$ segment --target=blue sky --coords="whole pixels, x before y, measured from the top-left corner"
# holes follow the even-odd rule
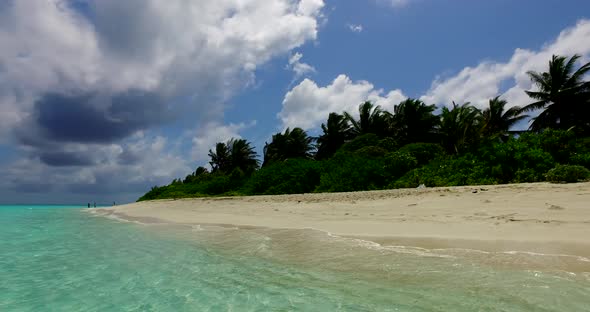
[[[560,32],[589,16],[584,12],[590,12],[590,1],[568,1],[562,4],[552,1],[512,1],[508,0],[488,1],[447,1],[425,0],[409,1],[405,5],[396,7],[389,5],[384,1],[349,1],[326,1],[325,15],[328,21],[320,27],[318,39],[294,50],[303,54],[305,62],[315,67],[316,72],[308,76],[322,86],[328,84],[339,74],[345,74],[354,80],[366,80],[385,90],[401,88],[408,97],[419,97],[427,92],[435,78],[455,75],[466,66],[476,66],[484,60],[507,62],[517,48],[538,50],[546,43],[555,39]],[[233,99],[234,109],[227,110],[226,121],[239,122],[246,118],[258,120],[257,127],[243,131],[246,137],[267,139],[270,129],[281,126],[276,117],[277,109],[291,86],[292,74],[284,69],[288,61],[288,56],[275,59],[256,72],[260,87],[246,90],[239,96]],[[362,25],[362,32],[356,33],[350,30],[349,25]]]
[[[590,1],[539,1],[339,0],[279,0],[221,1],[207,0],[93,1],[88,0],[10,1],[0,6],[0,58],[0,175],[0,203],[42,202],[46,203],[123,202],[133,201],[151,185],[167,183],[174,178],[182,177],[207,161],[207,151],[216,142],[239,136],[253,141],[259,151],[272,134],[287,127],[300,126],[314,134],[330,111],[353,110],[362,101],[371,100],[389,109],[408,96],[437,105],[468,101],[480,106],[495,95],[504,94],[510,105],[524,105],[527,99],[523,91],[532,87],[524,74],[528,70],[543,70],[551,54],[581,54],[585,63],[590,60]]]

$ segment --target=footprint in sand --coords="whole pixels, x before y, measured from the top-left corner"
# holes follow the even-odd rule
[[[551,210],[565,210],[565,208],[560,206],[550,204],[546,203],[548,204],[545,204],[549,206],[548,209]]]

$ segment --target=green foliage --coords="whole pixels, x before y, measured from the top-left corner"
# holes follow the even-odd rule
[[[528,117],[522,113],[522,109],[518,106],[514,106],[506,110],[507,101],[502,99],[498,96],[489,100],[488,104],[489,106],[482,112],[483,122],[482,133],[484,137],[492,139],[501,138],[499,139],[506,140],[510,136],[509,131],[511,127],[520,121]]]
[[[153,186],[150,191],[149,191],[137,200],[139,201],[152,200],[160,198],[160,195],[165,191],[165,187],[163,187]]]
[[[364,147],[371,146],[379,146],[380,140],[376,134],[370,133],[368,134],[361,135],[343,145],[340,151],[345,152],[353,152],[358,150]]]
[[[289,194],[308,193],[313,192],[320,182],[320,177],[322,170],[322,165],[320,162],[306,159],[290,159],[286,161],[269,165],[257,171],[248,181],[244,187],[244,193],[249,194]]]
[[[387,176],[391,179],[396,179],[402,176],[409,171],[418,167],[419,162],[413,155],[407,152],[400,151],[387,154],[384,161],[384,171]]]
[[[498,182],[489,176],[488,172],[489,168],[482,164],[471,154],[467,154],[461,157],[450,157],[443,159],[439,159],[432,162],[427,165],[410,171],[401,178],[390,185],[390,187],[401,188],[416,187],[423,184],[429,187],[452,186],[490,184],[495,184]]]
[[[427,143],[412,143],[404,146],[398,151],[402,153],[407,153],[413,157],[417,160],[417,165],[420,166],[424,165],[435,159],[445,156],[445,152],[443,148],[439,144]]]
[[[578,133],[583,134],[590,134],[590,124],[588,118],[588,104],[590,101],[589,83],[583,79],[590,70],[590,62],[583,65],[576,70],[574,68],[581,55],[575,55],[568,59],[566,56],[553,55],[548,67],[548,71],[542,73],[531,71],[527,72],[530,78],[537,90],[531,91],[526,91],[527,95],[536,102],[527,105],[522,109],[525,111],[542,110],[540,114],[533,119],[530,129],[534,131],[541,131],[548,128],[557,129],[572,129]]]
[[[359,107],[359,120],[355,119],[352,115],[347,112],[344,112],[344,116],[351,126],[351,133],[358,136],[371,133],[379,136],[380,137],[385,137],[391,133],[390,129],[392,117],[391,113],[385,111],[379,106],[368,101],[363,103]]]
[[[354,152],[355,155],[366,158],[380,158],[384,157],[387,153],[388,152],[386,149],[376,146],[366,146],[364,147],[359,149]]]
[[[341,146],[346,142],[350,140],[354,137],[353,135],[351,126],[348,120],[345,116],[335,113],[330,113],[327,122],[321,126],[323,134],[319,136],[317,140],[318,148],[316,155],[316,159],[320,160],[332,157]]]
[[[547,73],[528,72],[537,90],[526,92],[535,102],[521,109],[497,97],[489,100],[489,106],[482,111],[468,103],[441,108],[441,114],[435,115],[436,107],[414,99],[408,99],[395,106],[393,114],[370,102],[362,103],[358,109],[358,119],[347,112],[330,114],[326,123],[322,125],[322,134],[316,138],[311,137],[300,127],[273,135],[272,141],[265,146],[263,168],[259,168],[259,162],[254,148],[247,140],[235,139],[219,143],[209,152],[211,172],[201,166],[183,179],[175,179],[168,185],[154,187],[138,200],[224,195],[271,194],[370,190],[391,187],[443,186],[547,181],[576,181],[590,178],[590,83],[587,79],[590,62],[575,70],[578,55],[572,57],[552,56]],[[524,119],[523,112],[541,110],[530,127],[534,132],[511,131],[511,127]]]
[[[575,165],[579,165],[584,167],[590,169],[590,153],[585,153],[587,154],[576,154],[572,155],[570,162],[571,164]]]
[[[394,138],[388,137],[379,141],[378,146],[384,149],[389,152],[391,152],[396,151],[399,147],[398,140],[397,142]]]
[[[546,174],[547,181],[556,183],[561,182],[573,183],[590,179],[590,170],[582,166],[576,165],[557,165],[556,167],[548,171]]]
[[[243,139],[232,139],[225,143],[221,142],[216,144],[215,151],[209,150],[209,155],[211,159],[210,163],[213,173],[220,173],[227,174],[238,168],[248,175],[258,168],[259,164],[256,153],[251,145],[251,143]]]
[[[309,137],[305,131],[300,128],[295,128],[291,131],[288,127],[284,133],[277,133],[272,136],[272,141],[264,146],[264,161],[263,166],[266,166],[274,162],[285,161],[283,160],[298,158],[312,158],[312,151],[314,148],[312,144],[313,138]]]
[[[205,194],[216,195],[222,194],[231,190],[232,188],[232,180],[228,176],[219,174],[213,177],[208,181],[204,183],[202,187]]]
[[[436,130],[440,122],[439,117],[434,114],[436,107],[435,105],[427,105],[423,102],[415,99],[407,99],[394,107],[394,113],[392,119],[392,123],[393,131],[400,141],[405,144],[417,142],[432,142],[436,141]]]
[[[326,162],[325,170],[321,176],[320,183],[317,189],[320,192],[341,192],[382,189],[387,185],[388,178],[384,170],[384,158],[367,158],[354,153],[338,153],[335,157]]]
[[[451,154],[458,154],[465,151],[474,146],[479,142],[483,119],[481,111],[469,103],[458,105],[453,102],[453,106],[449,109],[448,107],[443,107],[440,116],[441,120],[439,129],[439,133],[443,147]]]

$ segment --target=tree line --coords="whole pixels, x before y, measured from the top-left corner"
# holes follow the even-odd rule
[[[425,186],[441,186],[546,181],[576,181],[590,178],[590,82],[586,80],[590,62],[576,69],[580,55],[568,57],[553,55],[546,72],[526,72],[537,89],[525,92],[534,102],[523,107],[514,106],[507,109],[508,103],[499,96],[489,100],[487,107],[482,110],[468,103],[453,103],[440,109],[417,99],[408,99],[401,102],[390,112],[370,102],[359,104],[358,119],[348,112],[330,113],[325,123],[321,125],[322,134],[317,137],[310,136],[301,128],[288,129],[273,135],[270,141],[265,144],[261,163],[252,144],[244,139],[232,139],[226,142],[219,142],[209,153],[211,171],[201,166],[183,179],[175,179],[171,184],[160,187],[156,186],[138,200],[219,195],[241,195],[370,190],[374,189]],[[528,131],[513,131],[513,126],[528,119],[533,114]]]

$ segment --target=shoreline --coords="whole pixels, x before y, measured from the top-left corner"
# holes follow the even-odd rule
[[[590,258],[590,182],[571,184],[528,183],[520,184],[450,187],[418,189],[405,189],[343,193],[323,193],[267,196],[223,197],[148,201],[106,208],[91,209],[98,214],[110,215],[130,221],[190,225],[208,225],[279,229],[312,229],[343,237],[356,238],[383,244],[393,244],[433,249],[440,248],[461,248],[486,251],[511,252],[515,251],[559,255],[569,255]]]

